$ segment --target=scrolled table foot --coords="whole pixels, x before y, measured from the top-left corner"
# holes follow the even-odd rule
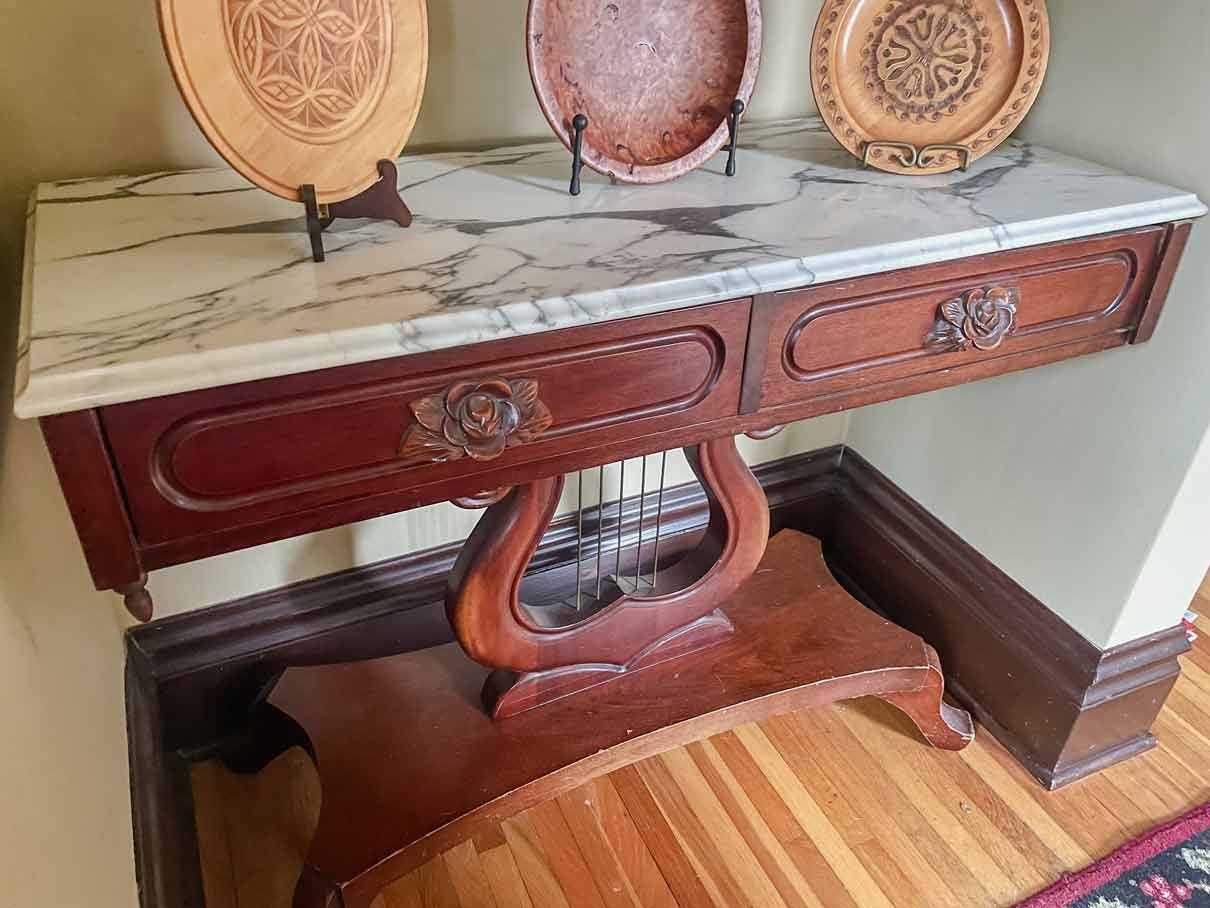
[[[296,747],[306,751],[314,761],[314,748],[309,737],[299,723],[286,713],[269,703],[261,701],[249,714],[242,731],[223,743],[217,755],[219,760],[232,772],[242,775],[256,775],[281,755]]]
[[[929,662],[924,685],[917,690],[879,695],[881,699],[897,707],[911,719],[928,743],[935,748],[954,751],[962,750],[973,741],[975,734],[973,720],[967,711],[951,706],[944,701],[944,678],[937,653],[931,646],[926,646]]]

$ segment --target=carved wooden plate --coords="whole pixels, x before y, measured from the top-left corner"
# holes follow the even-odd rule
[[[730,107],[737,98],[748,104],[755,82],[761,54],[761,14],[759,0],[695,0],[689,3],[672,0],[531,0],[528,15],[528,52],[531,75],[540,106],[558,137],[571,149],[573,119],[580,113],[590,118],[583,142],[583,162],[598,172],[627,183],[655,183],[674,179],[702,165],[728,141]]]
[[[419,111],[427,73],[428,37],[426,0],[158,0],[161,29],[171,68],[188,107],[206,137],[234,168],[256,185],[283,198],[299,201],[302,184],[314,184],[320,203],[338,202],[357,195],[378,180],[377,161],[396,158],[410,136]]]
[[[951,145],[968,146],[972,161],[989,153],[1012,133],[1035,102],[1046,72],[1051,41],[1045,0],[825,0],[814,35],[811,66],[813,89],[824,122],[844,147],[861,159],[872,142],[904,143],[914,149],[872,146],[868,162],[876,168],[897,173],[926,174],[950,172],[963,164],[963,153],[928,146]]]

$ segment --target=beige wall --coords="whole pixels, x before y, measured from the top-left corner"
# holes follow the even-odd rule
[[[218,163],[180,102],[162,56],[152,0],[0,0],[5,26],[0,32],[0,407],[0,728],[0,870],[5,904],[70,908],[135,908],[136,898],[131,853],[122,698],[121,618],[110,597],[93,592],[36,425],[11,421],[11,380],[24,200],[37,181]],[[522,29],[525,0],[430,0],[433,47],[429,93],[414,139],[417,144],[480,144],[549,134],[533,100],[524,64]],[[162,614],[184,611],[258,589],[466,535],[473,517],[444,507],[241,553],[162,573],[151,583]],[[766,61],[752,116],[765,118],[813,111],[804,52],[818,8],[816,0],[766,0]],[[847,419],[833,418],[814,422],[751,451],[758,460],[841,440]]]
[[[1210,224],[1202,223],[1194,235],[1159,330],[1150,344],[879,407],[854,415],[850,442],[971,543],[1099,646],[1115,645],[1176,624],[1210,561],[1210,452],[1201,447],[1210,419]],[[1169,0],[1161,6],[1129,0],[1050,0],[1055,41],[1051,69],[1039,103],[1021,133],[1031,140],[1184,188],[1210,200],[1210,174],[1200,150],[1210,139],[1210,21],[1205,0]]]

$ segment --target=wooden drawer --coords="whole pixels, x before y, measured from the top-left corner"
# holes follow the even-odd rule
[[[547,474],[555,472],[562,454],[737,415],[750,301],[744,300],[615,322],[117,406],[100,413],[128,500],[136,538],[146,547],[327,509],[322,519],[296,521],[272,537],[347,521],[331,511],[356,501],[354,519],[411,507],[414,490],[488,470],[495,479],[531,479],[538,460]]]
[[[799,405],[809,400],[820,402],[811,412],[834,410],[981,377],[1128,342],[1138,324],[1152,284],[1167,228],[1159,227],[1095,239],[999,254],[780,294],[758,304],[757,321],[768,328],[767,350],[749,353],[761,357],[763,370],[759,385],[750,379],[744,402],[745,412],[795,404],[795,416],[807,415]]]

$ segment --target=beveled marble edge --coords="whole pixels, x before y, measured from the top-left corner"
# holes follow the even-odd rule
[[[1200,217],[1209,211],[1196,195],[1184,194],[1157,201],[966,231],[933,239],[880,245],[665,282],[587,294],[570,299],[505,304],[492,308],[421,316],[407,321],[288,339],[58,375],[42,375],[31,385],[28,373],[28,336],[20,339],[15,410],[20,418],[31,418],[307,372],[614,319],[656,313],[970,257]],[[35,209],[31,201],[22,307],[22,331],[28,332]]]
[[[30,355],[32,312],[33,274],[35,259],[34,250],[35,242],[37,189],[28,196],[25,223],[24,254],[22,269],[21,307],[19,314],[15,371],[15,393],[16,397],[15,412],[19,417],[23,417],[21,401],[30,391]],[[69,412],[85,407],[71,407],[64,409],[53,406],[55,400],[53,396],[48,409],[28,414],[35,417],[60,412]]]

